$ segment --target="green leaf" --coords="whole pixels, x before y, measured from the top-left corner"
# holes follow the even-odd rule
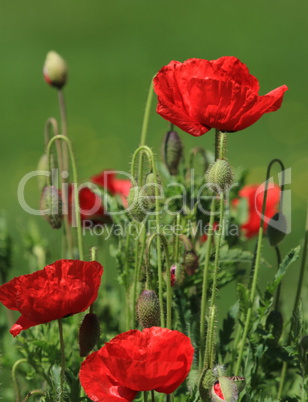
[[[270,282],[267,286],[265,292],[265,300],[270,300],[274,294],[278,286],[285,274],[289,265],[296,261],[299,256],[300,250],[300,246],[296,246],[298,247],[291,249],[291,250],[286,256],[281,263],[273,281]]]
[[[240,308],[240,312],[246,314],[247,311],[249,307],[249,290],[244,284],[240,283],[238,283],[237,288],[237,293],[239,298]]]

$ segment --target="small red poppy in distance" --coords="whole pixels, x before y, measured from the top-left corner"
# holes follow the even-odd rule
[[[133,330],[120,334],[107,343],[97,352],[92,353],[82,364],[79,377],[81,384],[90,398],[95,401],[103,400],[108,395],[113,395],[113,387],[108,390],[110,378],[120,386],[125,388],[126,401],[132,401],[135,395],[128,396],[128,390],[141,391],[154,390],[158,392],[169,394],[175,391],[188,375],[192,363],[194,351],[189,338],[185,335],[177,331],[158,327],[150,327],[141,331]],[[122,396],[124,396],[122,388]]]
[[[22,314],[12,327],[10,331],[13,336],[18,335],[21,331],[37,325],[45,323],[78,313],[84,311],[96,300],[103,270],[101,264],[95,261],[87,262],[76,260],[59,260],[34,273],[13,278],[10,282],[0,286],[0,301],[9,309],[18,311]]]
[[[262,211],[262,207],[264,194],[264,185],[247,185],[240,190],[239,197],[247,199],[248,207],[248,219],[241,227],[246,237],[250,238],[258,234],[260,225]],[[265,213],[266,218],[264,224],[264,229],[266,229],[268,225],[267,219],[268,221],[276,213],[280,198],[280,190],[279,186],[269,186],[267,194]],[[233,201],[233,205],[237,205],[239,199]]]
[[[86,186],[79,188],[79,196],[80,216],[82,221],[88,220],[93,222],[95,224],[99,224],[110,223],[111,219],[104,207],[102,197],[99,193],[99,188],[97,188],[98,192],[95,192],[90,186]],[[117,179],[113,171],[102,171],[102,172],[90,178],[90,182],[101,187],[106,190],[112,195],[119,195],[125,208],[127,205],[127,199],[131,185],[131,181],[126,179]],[[72,213],[72,206],[74,203],[74,193],[72,184],[69,188],[69,219],[71,223],[73,217]]]
[[[288,89],[286,85],[280,86],[263,96],[259,96],[259,82],[249,71],[245,64],[235,57],[225,56],[215,60],[206,60],[194,58],[187,60],[183,63],[172,61],[158,72],[154,78],[154,89],[158,97],[157,113],[183,130],[194,136],[201,136],[212,128],[229,132],[242,130],[256,122],[264,113],[275,111],[280,108],[284,93]]]

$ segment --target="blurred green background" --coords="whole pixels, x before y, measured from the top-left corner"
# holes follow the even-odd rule
[[[284,253],[303,238],[307,195],[308,135],[307,65],[308,5],[307,0],[254,1],[156,0],[78,1],[74,0],[59,1],[16,0],[1,3],[0,24],[1,61],[0,65],[1,87],[1,122],[0,151],[1,209],[6,211],[10,229],[17,239],[13,274],[24,272],[23,254],[21,250],[19,229],[26,226],[32,218],[19,205],[17,198],[18,183],[25,174],[35,169],[43,150],[43,130],[46,119],[51,116],[59,117],[56,91],[46,85],[41,74],[46,52],[56,49],[69,63],[69,81],[65,91],[68,113],[69,133],[75,148],[80,179],[84,179],[104,169],[128,170],[131,155],[138,145],[146,97],[151,77],[164,65],[173,60],[183,61],[191,57],[214,59],[224,55],[233,55],[241,59],[260,82],[262,95],[285,83],[289,88],[280,111],[264,115],[257,123],[245,130],[229,135],[229,160],[233,166],[244,166],[250,168],[249,183],[263,182],[267,164],[271,158],[280,157],[292,172],[292,232],[284,242]],[[158,152],[162,137],[168,128],[168,123],[156,114],[153,104],[147,143]],[[213,130],[198,139],[182,132],[182,138],[186,148],[198,145],[213,150],[214,134]],[[25,199],[34,208],[40,203],[36,179],[27,183]],[[35,219],[46,237],[57,247],[59,237],[50,231],[46,223],[39,216]],[[293,265],[286,282],[292,295],[297,278],[298,265]]]

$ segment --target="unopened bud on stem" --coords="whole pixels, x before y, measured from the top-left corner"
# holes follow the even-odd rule
[[[47,55],[44,66],[43,71],[44,77],[46,82],[50,85],[60,89],[64,86],[67,80],[67,65],[65,61],[58,53],[54,51],[50,51]]]
[[[162,152],[163,160],[169,171],[170,175],[176,175],[178,172],[178,168],[180,160],[182,156],[183,151],[183,147],[181,139],[176,131],[169,131],[165,136],[163,141],[162,148]]]

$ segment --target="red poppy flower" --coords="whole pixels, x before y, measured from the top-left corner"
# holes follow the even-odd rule
[[[80,216],[82,221],[87,220],[91,221],[95,223],[107,223],[110,219],[107,214],[105,214],[101,196],[100,196],[88,187],[82,187],[79,191],[79,200]],[[73,187],[72,184],[69,188],[69,217],[70,223],[72,220],[72,206],[74,203],[74,194]]]
[[[10,331],[13,336],[18,335],[21,331],[37,325],[45,323],[84,311],[96,300],[103,270],[103,267],[97,262],[87,262],[76,260],[59,260],[34,273],[13,278],[10,282],[0,286],[0,300],[8,309],[19,311],[21,315]]]
[[[91,177],[91,182],[100,186],[109,191],[111,195],[119,195],[121,198],[124,206],[127,206],[127,199],[132,184],[130,180],[124,179],[117,179],[113,171],[103,171],[97,175]]]
[[[105,401],[114,402],[121,401],[126,402],[131,401],[134,399],[138,392],[130,389],[123,386],[116,380],[111,375],[107,365],[105,364],[100,355],[100,351],[94,352],[85,359],[81,366],[80,375],[79,373],[80,382],[86,393],[89,398],[94,401]]]
[[[168,394],[174,392],[180,384],[184,381],[188,374],[192,363],[194,351],[189,338],[180,332],[158,327],[145,328],[143,331],[133,330],[120,334],[104,345],[99,351],[92,354],[84,361],[80,373],[80,381],[86,392],[92,399],[95,394],[96,400],[104,400],[103,395],[99,391],[99,384],[108,380],[109,376],[120,385],[128,389],[138,391],[147,391],[152,390]],[[89,380],[94,370],[101,372],[97,379],[98,384]],[[93,358],[93,354],[97,354]]]
[[[241,189],[239,193],[239,196],[247,199],[248,205],[248,220],[240,227],[244,232],[246,237],[250,238],[258,234],[260,225],[262,211],[262,207],[264,194],[264,185],[248,185]],[[278,204],[280,199],[280,190],[279,186],[274,186],[269,185],[267,196],[265,212],[265,216],[264,229],[266,229],[269,220],[277,211]],[[238,204],[238,200],[234,200],[234,205]]]
[[[241,130],[253,124],[265,113],[275,111],[280,108],[284,93],[288,88],[284,85],[275,89],[263,96],[258,96],[259,84],[257,79],[249,73],[248,68],[238,58],[226,56],[211,61],[193,58],[187,60],[183,63],[172,61],[158,72],[154,79],[154,89],[158,97],[157,113],[183,130],[195,136],[201,136],[212,128],[230,132]]]

